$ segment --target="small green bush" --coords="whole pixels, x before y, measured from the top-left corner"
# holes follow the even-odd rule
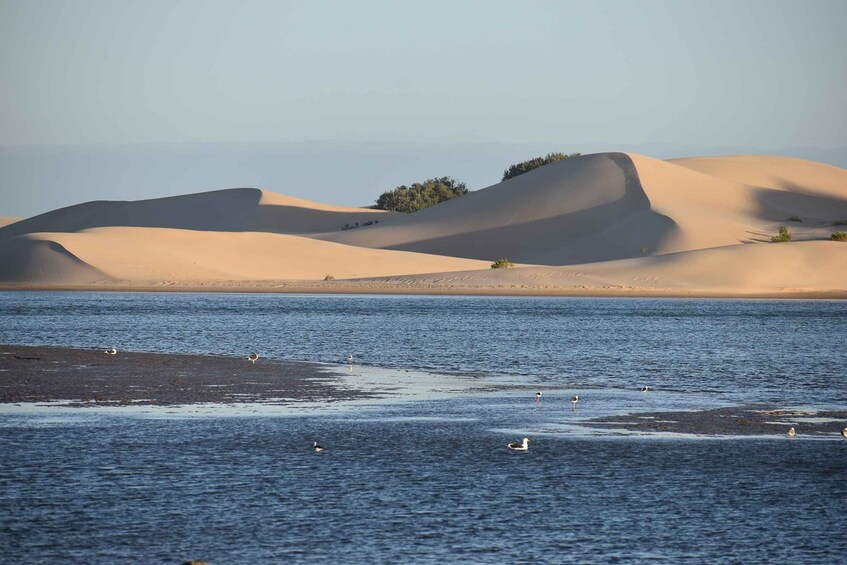
[[[422,183],[414,183],[410,186],[402,185],[392,190],[384,192],[377,200],[374,209],[411,213],[457,197],[469,194],[466,184],[446,175],[445,177],[428,179]]]
[[[505,268],[509,268],[514,267],[514,264],[509,261],[508,259],[504,258],[500,258],[494,262],[491,266],[492,269]]]
[[[567,154],[559,152],[552,152],[543,157],[538,157],[512,165],[504,171],[502,181],[505,181],[545,165],[562,160],[581,156],[581,153],[575,153]]]
[[[787,227],[781,225],[778,229],[778,234],[772,237],[771,238],[771,242],[777,243],[780,242],[788,242],[792,240],[792,237]]]
[[[847,232],[839,231],[840,232],[835,232],[831,234],[831,238],[830,238],[832,241],[847,242]]]
[[[335,277],[332,275],[329,274],[325,276],[324,281],[330,281],[335,280]]]

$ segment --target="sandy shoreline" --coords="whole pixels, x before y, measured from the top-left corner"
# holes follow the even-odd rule
[[[484,287],[470,286],[453,286],[418,284],[383,284],[370,282],[342,281],[235,281],[230,284],[218,281],[205,284],[178,282],[143,285],[133,284],[108,284],[62,285],[0,283],[0,291],[70,291],[93,292],[190,292],[294,294],[348,294],[458,296],[531,296],[605,298],[718,298],[753,299],[807,299],[842,300],[847,299],[847,290],[787,290],[776,292],[733,292],[690,289],[686,290],[651,288],[587,288],[553,287],[495,286]]]
[[[256,402],[279,403],[310,401],[327,402],[371,398],[369,394],[343,386],[335,374],[318,364],[260,358],[255,365],[245,358],[204,355],[176,355],[156,353],[119,352],[115,355],[107,355],[103,350],[7,345],[0,345],[0,403],[26,403],[56,401],[68,401],[73,406],[183,405],[205,403],[223,404]]]

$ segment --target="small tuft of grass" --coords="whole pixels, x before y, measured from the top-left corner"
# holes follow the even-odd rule
[[[771,237],[771,242],[777,243],[782,242],[789,242],[793,239],[787,227],[781,225],[778,229],[778,234]]]
[[[333,275],[329,274],[325,276],[324,281],[330,281],[335,280],[335,277]]]
[[[509,261],[508,259],[504,258],[500,258],[490,265],[492,269],[505,268],[509,268],[514,267],[514,264]]]
[[[832,233],[830,238],[832,241],[847,242],[847,232],[840,231]]]

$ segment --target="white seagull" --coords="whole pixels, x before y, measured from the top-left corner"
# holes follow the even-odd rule
[[[641,393],[642,392],[648,392],[650,390],[649,386],[644,386],[640,388]]]
[[[247,358],[254,364],[258,360],[259,356],[257,353],[253,352],[254,353],[249,354]]]
[[[796,435],[796,431],[794,427],[790,427],[787,433],[787,437],[792,438],[794,438]]]
[[[846,427],[841,430],[841,434],[846,440],[847,438],[847,427]]]
[[[352,354],[347,354],[344,359],[344,362],[350,364],[354,363],[353,362],[353,358]]]
[[[115,348],[110,348],[105,351],[106,354],[111,355],[116,355],[117,351]]]
[[[321,447],[316,441],[314,442],[313,443],[313,450],[316,452],[321,452],[323,449],[322,445]]]
[[[579,400],[579,396],[577,395],[573,395],[570,401],[573,407],[575,408]]]
[[[540,391],[536,393],[535,398],[536,402],[540,402],[542,397],[542,391],[541,393]]]
[[[513,442],[508,444],[508,448],[515,451],[528,451],[528,444],[530,440],[526,437],[520,442]]]

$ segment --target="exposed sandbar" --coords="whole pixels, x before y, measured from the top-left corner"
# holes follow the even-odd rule
[[[584,422],[585,426],[632,431],[657,432],[704,435],[739,435],[750,436],[785,435],[790,427],[794,427],[798,436],[807,435],[829,435],[838,434],[847,424],[847,411],[823,411],[778,409],[759,406],[740,406],[698,411],[652,412],[603,417]]]
[[[334,401],[367,398],[369,394],[343,386],[335,374],[318,364],[260,358],[254,365],[245,357],[127,352],[118,351],[116,355],[108,355],[103,350],[7,345],[0,345],[0,403],[68,401],[73,405],[180,405],[200,403],[236,403],[255,402],[278,403],[305,401]]]

